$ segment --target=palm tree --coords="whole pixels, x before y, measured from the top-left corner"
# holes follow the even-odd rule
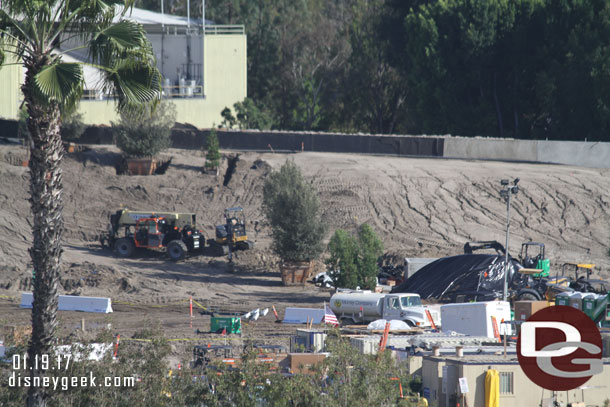
[[[118,101],[118,109],[131,109],[155,103],[160,94],[160,76],[151,46],[141,25],[126,19],[126,14],[133,6],[134,0],[126,0],[122,6],[114,5],[112,0],[0,0],[0,65],[12,63],[23,65],[26,73],[22,91],[28,114],[27,125],[30,137],[30,198],[33,217],[33,243],[30,253],[34,269],[34,281],[32,319],[32,335],[28,351],[29,360],[34,360],[36,355],[49,354],[55,336],[58,299],[57,289],[62,249],[63,216],[61,161],[64,153],[60,132],[61,113],[74,108],[80,99],[84,83],[82,63],[67,63],[62,61],[61,45],[71,43],[76,39],[80,45],[68,51],[79,49],[88,50],[90,64],[101,70],[104,90],[113,94]],[[37,406],[46,405],[47,396],[40,388],[30,387],[27,404]],[[30,376],[42,376],[44,372],[33,369]]]

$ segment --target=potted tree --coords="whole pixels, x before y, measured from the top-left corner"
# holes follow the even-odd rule
[[[206,156],[204,172],[213,172],[218,176],[221,157],[219,149],[219,143],[217,133],[215,129],[211,129],[206,138]]]
[[[322,240],[325,233],[325,227],[320,217],[320,205],[314,187],[304,179],[299,169],[293,161],[288,161],[277,171],[272,172],[265,183],[263,193],[263,210],[272,228],[273,248],[282,261],[281,265],[282,280],[285,285],[305,284],[312,270],[312,263],[321,253],[323,249]]]
[[[169,102],[162,102],[155,107],[147,108],[140,110],[129,110],[120,113],[119,123],[112,123],[113,134],[117,145],[125,155],[126,168],[129,175],[151,175],[155,171],[157,164],[156,155],[170,146],[170,140],[171,130],[175,123],[176,113],[175,105]]]
[[[62,140],[64,143],[65,150],[69,153],[75,152],[76,148],[76,144],[84,133],[87,126],[82,122],[82,115],[73,109],[62,115],[62,120],[60,130]]]

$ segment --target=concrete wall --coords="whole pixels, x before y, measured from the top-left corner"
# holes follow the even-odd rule
[[[534,140],[499,139],[452,137],[446,137],[444,148],[444,157],[449,158],[498,160],[509,161],[518,161],[561,164],[597,168],[610,168],[610,142],[584,142],[562,141]]]
[[[0,118],[18,120],[18,115],[19,105],[21,98],[21,91],[20,86],[22,79],[22,67],[19,65],[7,65],[0,68]],[[12,63],[12,58],[8,54],[5,63]]]
[[[580,166],[598,168],[610,168],[610,143],[604,142],[581,142],[559,141],[537,141],[537,152],[536,161]]]
[[[537,161],[537,141],[522,140],[518,140],[474,138],[451,137],[445,139],[444,157],[453,158],[486,159],[496,160]]]
[[[209,128],[221,123],[220,112],[226,107],[232,108],[235,103],[241,101],[247,97],[247,35],[205,35],[205,42],[204,89],[207,105],[198,113],[203,117],[192,116],[188,119],[180,122],[189,123],[201,128]]]

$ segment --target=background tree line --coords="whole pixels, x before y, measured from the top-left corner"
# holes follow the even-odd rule
[[[383,133],[478,135],[534,139],[607,140],[610,135],[610,3],[600,0],[452,0],[442,2],[429,0],[275,0],[206,0],[206,17],[220,24],[245,24],[248,40],[248,93],[255,106],[271,118],[268,124],[272,128]],[[165,10],[186,14],[186,0],[165,0]],[[160,0],[139,0],[142,7],[160,10]],[[191,0],[191,16],[201,16],[201,0]]]

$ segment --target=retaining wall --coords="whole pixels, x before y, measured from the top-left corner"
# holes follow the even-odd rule
[[[445,140],[443,157],[448,158],[475,159],[483,159],[509,161],[518,161],[561,164],[597,168],[610,168],[610,142],[590,142],[506,139],[447,137]]]
[[[345,134],[312,132],[264,131],[232,131],[218,130],[219,145],[222,149],[243,150],[305,151],[393,155],[409,157],[437,157],[461,159],[512,161],[539,163],[552,163],[597,168],[610,168],[610,142],[541,141],[533,140],[502,139],[473,137],[386,135]],[[208,130],[202,130],[187,124],[179,124],[171,131],[172,146],[176,148],[193,149],[203,149]],[[86,144],[111,144],[113,139],[110,127],[88,127],[80,142]],[[0,120],[0,137],[16,137],[16,121]]]

